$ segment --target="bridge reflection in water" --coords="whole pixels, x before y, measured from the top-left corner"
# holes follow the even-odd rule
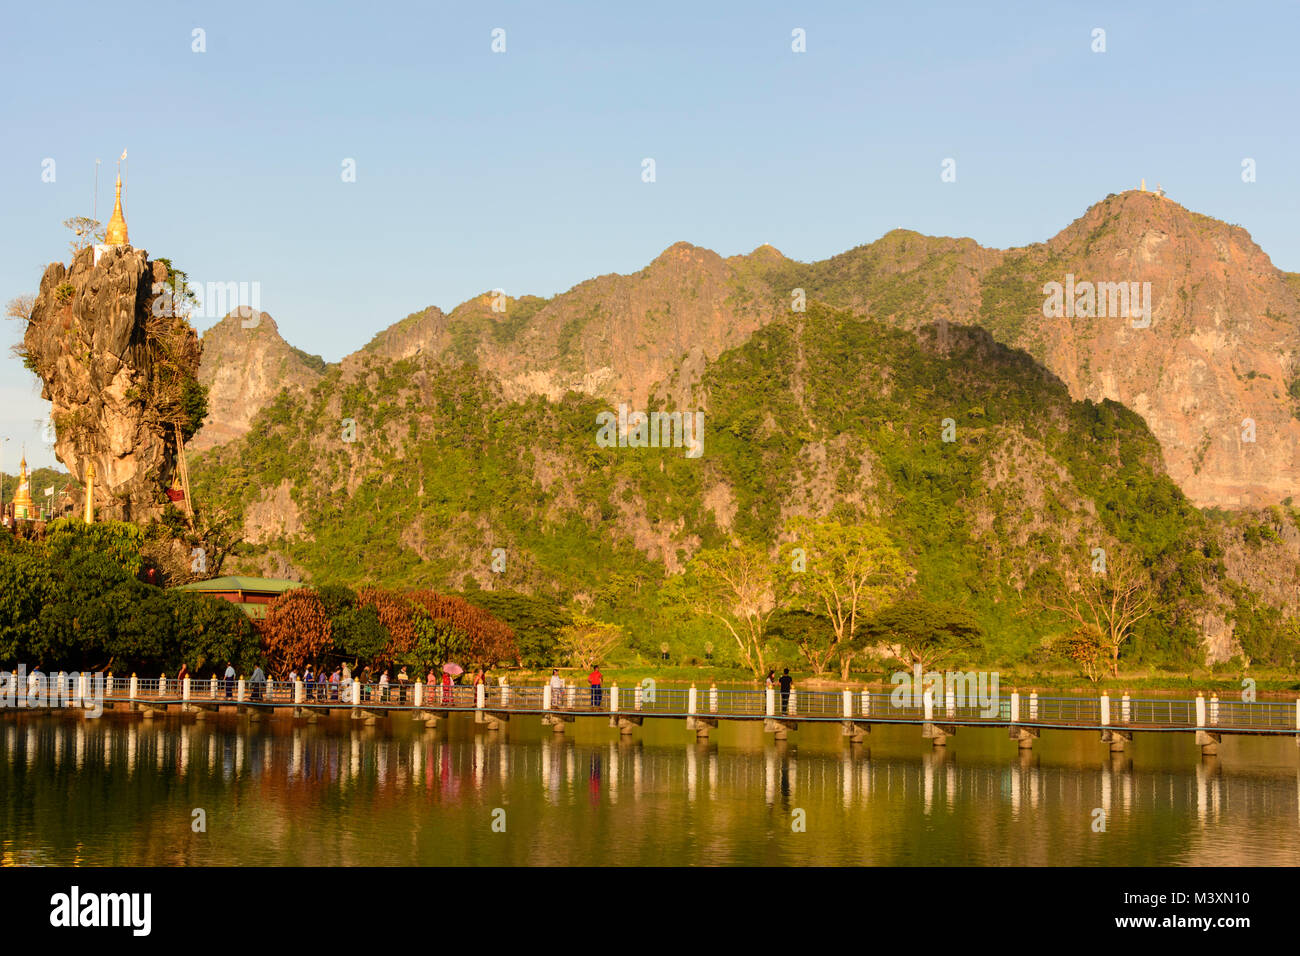
[[[718,739],[682,741],[680,722],[634,740],[599,724],[571,735],[488,732],[468,714],[447,719],[438,729],[400,719],[375,727],[341,719],[309,725],[272,720],[251,726],[236,715],[206,720],[81,720],[28,716],[0,724],[0,860],[43,846],[35,862],[69,862],[72,851],[47,833],[51,814],[62,815],[85,862],[166,862],[174,848],[112,842],[106,851],[86,828],[89,820],[117,818],[109,832],[154,828],[177,834],[201,862],[273,862],[320,862],[292,836],[296,828],[340,828],[350,837],[335,849],[351,862],[374,862],[366,838],[388,853],[380,862],[533,863],[533,856],[512,857],[468,831],[487,833],[490,810],[507,807],[515,846],[538,838],[549,862],[573,862],[566,848],[594,853],[577,832],[592,825],[639,852],[602,862],[692,862],[787,862],[780,854],[808,852],[807,862],[905,862],[1073,863],[1142,862],[1293,863],[1300,859],[1300,782],[1290,741],[1251,738],[1237,742],[1225,757],[1198,758],[1157,737],[1126,754],[1099,753],[1076,734],[1050,734],[1036,751],[1003,751],[1005,735],[974,730],[950,747],[916,752],[914,728],[885,728],[873,735],[873,747],[842,745],[833,726],[802,732],[799,745],[773,740],[753,724],[719,733]],[[252,812],[259,823],[240,826],[241,840],[203,840],[187,833],[192,807],[206,807],[215,833]],[[791,843],[790,815],[806,812],[809,843]],[[343,838],[319,834],[320,849]],[[683,828],[700,844],[682,843]],[[1091,829],[1099,815],[1106,830]]]

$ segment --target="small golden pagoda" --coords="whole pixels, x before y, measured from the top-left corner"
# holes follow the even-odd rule
[[[38,516],[30,491],[30,482],[24,452],[20,464],[20,470],[17,487],[13,501],[15,519],[35,520]]]
[[[105,239],[107,245],[128,245],[128,231],[122,209],[121,198],[122,185],[120,172],[116,180],[115,194],[115,207],[106,228]]]

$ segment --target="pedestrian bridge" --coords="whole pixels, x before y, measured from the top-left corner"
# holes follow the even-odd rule
[[[311,720],[334,714],[371,722],[403,713],[432,725],[453,713],[471,714],[490,730],[502,730],[511,718],[539,717],[557,733],[579,718],[604,718],[627,735],[648,719],[681,720],[701,738],[722,721],[760,721],[778,740],[805,723],[838,723],[849,740],[861,743],[875,724],[912,724],[938,748],[963,727],[1001,727],[1026,750],[1043,730],[1096,731],[1113,752],[1122,751],[1135,732],[1190,733],[1206,755],[1215,753],[1223,735],[1293,735],[1300,745],[1300,697],[1293,702],[1221,700],[1214,694],[1192,698],[1068,697],[1011,692],[968,703],[953,689],[916,695],[865,691],[791,691],[787,696],[774,689],[663,687],[649,680],[628,688],[606,687],[597,695],[589,687],[497,684],[474,687],[410,684],[269,682],[123,677],[89,673],[0,676],[0,708],[87,711],[100,707],[152,716],[173,711],[204,717],[209,712],[231,710],[258,719],[277,712]]]

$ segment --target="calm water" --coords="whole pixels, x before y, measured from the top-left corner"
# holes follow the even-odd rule
[[[1126,755],[1112,757],[1094,733],[1046,732],[1030,755],[1019,755],[1004,730],[963,730],[935,753],[916,727],[876,727],[865,746],[850,748],[834,726],[801,729],[782,745],[765,738],[758,723],[724,724],[705,745],[678,722],[648,722],[636,739],[621,738],[600,719],[582,719],[557,738],[535,718],[515,719],[506,735],[491,734],[466,717],[451,718],[434,731],[395,717],[391,727],[356,728],[343,718],[306,726],[278,720],[249,725],[231,714],[196,725],[176,717],[151,723],[109,714],[100,720],[7,716],[0,723],[0,863],[119,865],[165,864],[344,865],[770,864],[1295,865],[1300,862],[1300,764],[1294,739],[1225,738],[1218,758],[1202,759],[1190,735],[1139,734]],[[1094,808],[1106,810],[1106,833],[1093,833]],[[207,832],[191,830],[195,808],[206,811]],[[504,810],[505,833],[491,829],[496,809]],[[807,831],[791,830],[801,816]]]

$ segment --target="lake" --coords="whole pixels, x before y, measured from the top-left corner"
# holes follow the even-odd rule
[[[1093,732],[1045,731],[1031,753],[1019,753],[1002,729],[961,729],[945,749],[933,750],[915,726],[876,726],[863,746],[845,743],[836,725],[806,725],[780,744],[763,735],[761,722],[725,722],[701,743],[678,721],[647,721],[634,738],[620,737],[604,718],[581,718],[558,736],[534,717],[514,718],[505,733],[490,733],[468,716],[451,716],[432,730],[401,715],[367,728],[338,717],[312,724],[279,719],[251,723],[229,713],[198,723],[173,716],[150,721],[109,713],[97,721],[64,716],[7,716],[0,724],[0,864],[79,865],[747,865],[1295,865],[1300,862],[1300,770],[1294,738],[1225,737],[1218,757],[1202,758],[1189,734],[1138,733],[1125,754],[1111,755]]]

